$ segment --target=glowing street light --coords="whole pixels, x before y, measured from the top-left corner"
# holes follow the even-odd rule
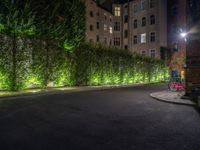
[[[187,37],[187,33],[185,32],[184,32],[180,34],[182,38],[186,38]]]

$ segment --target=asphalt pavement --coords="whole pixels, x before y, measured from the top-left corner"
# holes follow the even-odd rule
[[[14,98],[6,100],[0,100],[0,150],[178,150],[200,150],[200,116],[198,111],[194,108],[189,106],[170,104],[158,101],[150,97],[150,93],[161,91],[166,89],[166,85],[146,85],[144,86],[122,88],[106,90],[89,91],[73,93],[61,93],[48,95],[19,98]]]

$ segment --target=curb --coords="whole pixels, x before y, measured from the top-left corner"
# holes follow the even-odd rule
[[[103,86],[93,86],[77,87],[72,87],[68,89],[66,88],[68,87],[58,88],[54,90],[46,90],[44,89],[40,91],[35,93],[33,92],[28,93],[16,94],[10,95],[0,96],[0,100],[12,99],[17,98],[29,97],[36,96],[41,96],[57,94],[70,93],[82,92],[89,91],[95,91],[112,89],[125,88],[132,87],[136,87],[141,86],[155,84],[153,83],[149,83],[145,84],[141,84],[125,85],[119,85]]]
[[[159,101],[172,104],[181,105],[190,106],[194,107],[195,106],[196,108],[196,103],[192,102],[193,101],[187,100],[190,102],[183,102],[185,101],[181,102],[173,101],[174,100],[170,101],[167,99],[158,97],[154,95],[156,93],[151,93],[150,96],[155,99]]]

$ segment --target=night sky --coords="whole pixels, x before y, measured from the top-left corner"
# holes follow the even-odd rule
[[[128,1],[129,0],[99,0],[100,5],[101,5],[105,8],[110,10],[113,8],[111,7],[113,2],[116,3],[124,3]]]

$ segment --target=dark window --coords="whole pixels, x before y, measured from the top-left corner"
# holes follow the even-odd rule
[[[110,39],[110,45],[112,45],[112,39]]]
[[[120,46],[120,38],[118,37],[114,37],[114,46]]]
[[[155,15],[151,15],[150,18],[150,23],[151,25],[155,24],[156,20],[155,19]]]
[[[100,25],[98,21],[97,23],[97,29],[101,28],[100,27]]]
[[[142,27],[146,26],[146,18],[144,16],[142,19]]]
[[[146,0],[143,0],[141,3],[141,10],[146,10]]]
[[[156,50],[152,50],[154,49],[150,50],[150,57],[155,58],[156,56]]]
[[[114,31],[120,31],[120,22],[115,22],[114,25]]]
[[[99,35],[96,36],[96,41],[99,42]]]
[[[171,9],[171,15],[173,16],[177,16],[178,14],[178,5],[174,5]]]
[[[124,17],[124,23],[128,23],[128,15],[127,15],[125,16]]]
[[[125,30],[124,33],[124,38],[128,38],[128,30]]]
[[[150,35],[150,40],[151,42],[155,42],[156,40],[156,36],[155,32],[151,32]]]
[[[128,45],[126,45],[123,47],[127,50],[128,49]]]
[[[145,56],[146,56],[146,51],[142,51],[142,55]]]
[[[93,31],[93,25],[90,25],[90,31]]]
[[[135,18],[134,23],[134,28],[137,28],[138,24],[137,26],[138,22]]]
[[[93,11],[90,11],[90,16],[93,17]]]
[[[134,44],[137,44],[138,40],[138,36],[136,35],[135,34],[133,41]]]
[[[155,7],[155,0],[150,0],[149,3],[149,7],[151,8]]]

